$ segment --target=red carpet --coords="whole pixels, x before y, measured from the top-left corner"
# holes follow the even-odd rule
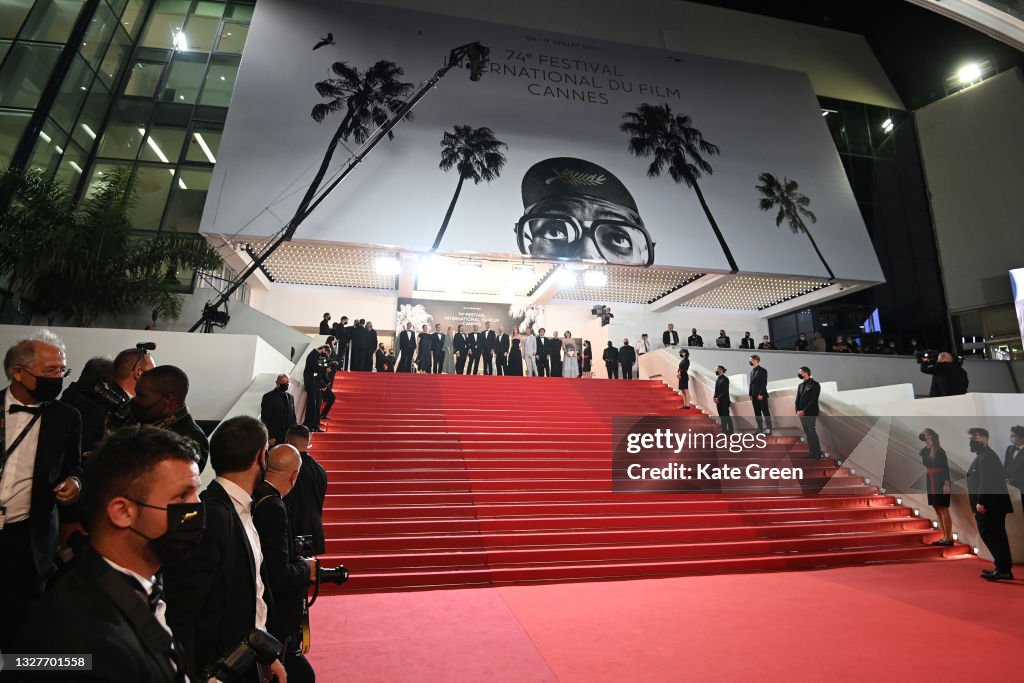
[[[564,683],[712,681],[754,681],[761,683],[896,681],[903,683],[962,681],[1005,683],[1020,680],[1020,654],[1024,649],[1024,582],[992,584],[978,579],[978,571],[991,565],[972,559],[958,561],[905,563],[796,572],[780,572],[411,592],[365,593],[324,598],[313,607],[313,649],[309,656],[320,682],[409,683],[560,681]],[[1024,566],[1014,572],[1024,577]]]
[[[340,373],[333,384],[337,400],[325,433],[315,435],[311,451],[329,472],[330,484],[325,520],[329,564],[342,561],[353,573],[343,592],[469,586],[806,568],[963,555],[965,547],[937,548],[926,544],[939,537],[929,524],[831,460],[811,462],[796,437],[772,437],[771,455],[805,467],[809,475],[830,480],[829,495],[730,495],[612,494],[611,489],[611,417],[619,415],[681,415],[679,398],[661,382],[369,373]]]

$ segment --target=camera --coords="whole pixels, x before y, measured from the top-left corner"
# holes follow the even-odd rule
[[[281,658],[284,651],[284,645],[270,634],[255,628],[243,641],[208,668],[204,675],[203,680],[214,678],[225,683],[242,680],[244,675],[248,673],[257,663],[266,666]]]
[[[318,562],[318,571],[315,580],[317,585],[324,582],[338,585],[346,582],[349,577],[349,571],[342,565],[332,568],[321,567]],[[295,554],[301,557],[314,557],[316,554],[312,542],[312,537],[308,535],[299,535],[294,538],[294,546]]]
[[[102,403],[106,405],[108,410],[105,426],[106,432],[110,432],[135,423],[131,413],[131,403],[112,390],[102,382],[97,382],[91,389],[92,394]]]

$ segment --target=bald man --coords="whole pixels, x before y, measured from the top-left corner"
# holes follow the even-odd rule
[[[921,365],[921,371],[926,374],[932,375],[932,381],[929,396],[934,397],[961,395],[967,393],[969,383],[967,374],[959,364],[955,362],[953,356],[947,352],[941,352],[937,358],[937,362],[924,361]]]
[[[264,481],[257,485],[253,495],[253,522],[259,536],[268,580],[268,587],[274,599],[274,608],[268,626],[269,632],[285,644],[285,654],[282,658],[290,682],[313,681],[315,677],[312,668],[301,652],[302,637],[301,633],[302,611],[309,583],[315,576],[317,559],[300,557],[295,553],[295,545],[286,507],[282,497],[291,491],[297,480],[302,461],[299,451],[290,444],[279,444],[270,449],[267,458],[267,470]]]

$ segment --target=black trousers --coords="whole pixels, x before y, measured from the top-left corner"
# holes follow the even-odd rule
[[[319,377],[304,378],[307,394],[305,425],[308,429],[319,429],[320,423],[321,393]]]
[[[0,611],[0,651],[9,653],[17,637],[31,606],[42,594],[42,579],[37,575],[32,553],[30,529],[30,521],[26,521],[8,524],[0,532],[0,603],[3,607]]]
[[[976,522],[981,536],[986,546],[992,554],[996,570],[1000,572],[1010,572],[1012,568],[1012,558],[1005,526],[1006,513],[997,513],[989,511],[984,514],[975,513]]]
[[[607,361],[605,363],[606,367],[607,375],[609,379],[619,379],[618,369],[618,365],[619,364]]]
[[[734,427],[733,420],[730,414],[731,403],[721,403],[716,404],[718,414],[720,418],[722,429],[725,434],[734,434]]]
[[[772,427],[771,417],[767,395],[763,394],[764,398],[759,400],[756,396],[751,396],[751,400],[758,430],[766,429],[770,431]]]
[[[551,372],[549,364],[548,356],[543,354],[539,354],[536,359],[537,376],[551,376]]]
[[[328,414],[336,399],[334,392],[329,388],[322,390],[322,408],[320,413],[321,417],[326,417]]]
[[[819,438],[816,429],[816,424],[817,416],[803,416],[799,419],[804,430],[809,451],[810,457],[818,460],[822,456]]]
[[[456,369],[456,374],[460,375],[464,374],[466,363],[467,358],[465,353],[457,353],[455,365]]]
[[[632,364],[621,364],[622,374],[622,379],[629,380],[633,379],[632,372],[633,368]]]
[[[480,361],[480,351],[475,351],[469,360],[469,369],[467,373],[471,375],[476,375],[478,372]]]
[[[412,368],[414,351],[408,351],[402,350],[400,353],[400,358],[397,365],[397,372],[410,373],[412,372]]]
[[[443,370],[445,355],[445,351],[436,352],[436,350],[433,354],[433,367],[432,372],[435,374],[441,374]]]
[[[484,350],[483,355],[484,375],[490,375],[494,374],[494,356],[490,350]]]
[[[495,364],[496,374],[500,376],[504,376],[508,374],[507,354],[503,354],[499,352],[495,354]]]
[[[550,377],[562,377],[563,364],[561,358],[557,356],[551,356],[549,361],[550,373]]]

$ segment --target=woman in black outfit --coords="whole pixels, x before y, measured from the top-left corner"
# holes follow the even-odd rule
[[[592,378],[592,365],[593,353],[590,342],[586,340],[583,341],[582,364],[582,368],[581,377]]]
[[[521,339],[517,327],[514,327],[511,341],[511,345],[507,360],[506,375],[511,376],[523,376],[523,363],[521,345]]]
[[[433,350],[433,336],[430,334],[428,325],[423,325],[423,330],[418,336],[418,344],[416,361],[419,373],[431,373]]]
[[[952,523],[949,510],[950,502],[950,476],[946,452],[940,445],[940,440],[938,434],[930,428],[925,428],[919,436],[919,440],[925,443],[925,447],[920,451],[922,462],[927,470],[927,502],[935,509],[944,538],[931,544],[951,547],[954,543],[952,536]]]
[[[679,389],[682,393],[684,404],[680,409],[688,410],[690,407],[690,397],[688,389],[688,381],[689,383],[688,371],[690,363],[688,350],[682,349],[679,353],[681,359],[678,367],[677,376],[679,380]]]

